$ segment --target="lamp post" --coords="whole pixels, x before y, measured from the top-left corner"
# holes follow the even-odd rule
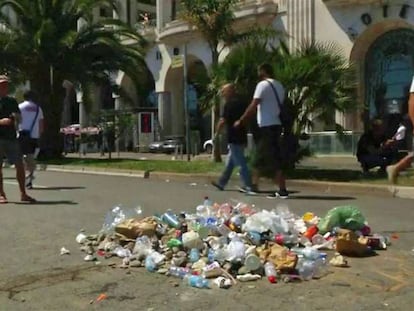
[[[187,43],[184,44],[183,53],[183,64],[184,94],[184,102],[185,124],[186,147],[187,161],[191,161],[190,146],[190,124],[188,106],[188,87],[187,60]]]

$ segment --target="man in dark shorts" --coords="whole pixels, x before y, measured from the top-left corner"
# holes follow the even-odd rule
[[[273,67],[269,64],[261,64],[258,69],[258,73],[261,80],[257,85],[253,98],[253,100],[239,120],[234,123],[235,127],[245,124],[252,115],[257,111],[257,122],[259,127],[256,142],[256,155],[253,162],[253,184],[257,185],[260,175],[264,175],[265,172],[274,172],[275,181],[279,186],[279,190],[267,197],[270,198],[288,198],[288,192],[286,188],[286,180],[282,170],[282,162],[280,148],[280,138],[282,130],[280,115],[280,110],[278,100],[282,106],[285,98],[285,89],[279,81],[272,79],[273,73]],[[277,98],[275,93],[277,93],[278,99]]]
[[[228,139],[229,150],[226,163],[226,167],[218,181],[211,184],[220,190],[224,189],[230,178],[234,168],[238,165],[240,168],[240,176],[244,186],[240,187],[238,191],[251,195],[255,194],[251,188],[251,179],[244,152],[247,142],[247,131],[245,127],[241,126],[237,128],[233,126],[235,121],[239,119],[244,112],[246,107],[237,95],[234,85],[230,83],[223,86],[221,90],[221,94],[225,100],[224,110],[221,118],[218,123],[216,133],[218,134],[224,126],[226,126]]]
[[[0,204],[6,204],[8,201],[3,186],[2,163],[4,158],[6,157],[10,163],[15,165],[16,172],[16,176],[19,186],[21,194],[21,202],[32,203],[36,201],[26,193],[25,186],[25,170],[16,133],[16,125],[20,120],[20,112],[17,101],[13,98],[8,96],[8,88],[9,84],[8,77],[4,75],[0,75]]]

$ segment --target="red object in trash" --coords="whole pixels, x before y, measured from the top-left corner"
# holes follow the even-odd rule
[[[275,237],[275,242],[280,245],[283,245],[284,243],[284,236],[281,234],[276,234]]]
[[[98,250],[97,253],[98,256],[103,257],[105,256],[105,251],[101,250]]]
[[[309,239],[310,240],[311,240],[313,236],[317,234],[319,230],[318,230],[317,226],[312,226],[307,229],[307,231],[302,235],[305,237]]]

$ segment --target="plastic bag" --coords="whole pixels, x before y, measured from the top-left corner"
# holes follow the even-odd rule
[[[108,233],[113,232],[116,226],[125,220],[133,218],[141,217],[142,211],[140,207],[132,208],[125,208],[121,206],[123,205],[117,205],[107,212],[104,223],[101,230],[102,233]]]
[[[334,208],[329,211],[326,216],[319,221],[318,226],[319,231],[322,235],[330,231],[335,227],[338,227],[351,230],[358,230],[362,229],[365,225],[365,218],[357,207],[353,206],[340,206]]]
[[[281,216],[274,213],[275,212],[270,212],[266,210],[257,213],[247,218],[246,222],[243,226],[243,231],[249,232],[250,231],[255,231],[261,233],[265,232],[270,231],[274,233],[285,233],[289,232],[289,226],[287,222]]]

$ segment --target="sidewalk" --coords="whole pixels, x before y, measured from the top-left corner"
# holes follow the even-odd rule
[[[319,169],[343,169],[360,171],[361,169],[355,157],[351,155],[342,155],[334,156],[328,155],[330,156],[317,156],[304,159],[297,167],[303,167]],[[112,159],[123,159],[146,160],[167,160],[186,161],[186,155],[176,157],[174,154],[147,153],[121,152],[119,153],[112,153]],[[108,158],[108,153],[101,157],[100,153],[87,153],[86,156],[79,156],[79,153],[69,153],[66,157],[102,159]],[[202,160],[211,161],[211,155],[204,153],[191,158],[193,160]],[[226,155],[222,155],[223,161],[225,160]]]
[[[414,199],[414,187],[397,186],[383,185],[371,183],[362,183],[342,182],[320,181],[305,179],[289,180],[289,186],[294,187],[309,187],[316,188],[323,193],[327,193],[332,191],[347,192],[363,194],[375,194],[382,195],[386,194],[396,197]],[[49,165],[45,170],[52,171],[104,175],[133,177],[144,178],[168,180],[179,180],[189,182],[202,181],[207,182],[216,178],[216,174],[190,174],[159,172],[150,172],[90,167],[74,166],[59,166]],[[353,156],[340,155],[342,156],[321,156],[306,158],[298,165],[298,168],[309,168],[317,170],[329,169],[334,170],[338,170],[339,175],[341,171],[350,170],[360,172],[361,170],[359,164]],[[112,159],[159,160],[173,160],[173,155],[142,153],[126,153],[112,154]],[[203,154],[192,159],[195,160],[201,160],[210,161],[212,156]],[[108,156],[102,157],[100,154],[94,153],[81,157],[84,158],[101,158],[105,159]],[[79,157],[79,154],[71,154],[67,157]],[[235,174],[233,177],[238,178]]]

